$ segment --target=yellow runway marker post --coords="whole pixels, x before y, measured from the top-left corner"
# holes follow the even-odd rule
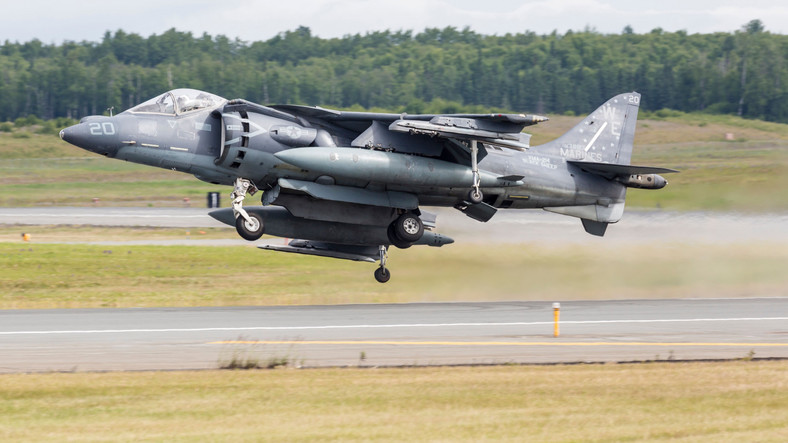
[[[559,337],[560,332],[559,328],[560,310],[560,303],[553,303],[554,323],[554,337]]]

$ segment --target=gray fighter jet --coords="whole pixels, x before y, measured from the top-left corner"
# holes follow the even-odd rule
[[[641,96],[634,92],[614,96],[558,139],[532,148],[524,127],[548,120],[544,116],[517,114],[414,115],[339,111],[321,108],[293,105],[264,106],[240,99],[228,100],[206,92],[177,88],[112,117],[90,116],[60,132],[61,139],[82,148],[109,157],[189,173],[206,182],[232,186],[232,207],[211,212],[210,216],[235,227],[240,236],[253,242],[264,234],[295,239],[286,246],[261,245],[265,249],[379,263],[374,278],[383,283],[391,278],[385,262],[389,245],[404,249],[414,245],[442,246],[454,240],[434,232],[436,216],[420,211],[423,206],[450,206],[481,222],[487,222],[501,208],[538,208],[579,218],[588,233],[602,237],[608,224],[618,222],[623,215],[627,188],[661,189],[668,183],[659,173],[677,172],[670,169],[629,164]],[[244,198],[262,190],[262,206],[243,206]]]

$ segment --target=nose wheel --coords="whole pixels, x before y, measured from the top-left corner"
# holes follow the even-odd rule
[[[390,271],[386,268],[387,254],[387,247],[384,245],[379,245],[379,257],[380,263],[378,269],[375,270],[374,275],[375,279],[380,283],[385,283],[389,281],[391,277]]]
[[[239,215],[236,219],[235,225],[238,233],[241,237],[249,241],[255,241],[263,235],[264,231],[264,224],[261,216],[255,213],[247,214],[247,219]]]

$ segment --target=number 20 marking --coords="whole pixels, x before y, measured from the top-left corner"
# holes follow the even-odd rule
[[[632,104],[639,104],[640,98],[640,97],[632,95],[628,96],[628,102]]]
[[[113,135],[116,133],[115,128],[113,123],[109,122],[100,123],[96,122],[92,122],[94,123],[90,123],[90,131],[91,135]]]

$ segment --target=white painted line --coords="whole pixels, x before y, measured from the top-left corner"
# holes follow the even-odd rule
[[[608,123],[606,120],[596,133],[588,144],[585,148],[585,151],[588,152],[591,147],[601,134],[603,130],[604,130]]]
[[[319,330],[332,329],[371,329],[394,328],[423,328],[446,327],[470,327],[552,325],[552,320],[542,322],[477,323],[449,323],[427,324],[382,324],[340,325],[292,326],[269,326],[196,328],[126,329],[31,331],[0,331],[0,335],[24,335],[89,334],[130,333],[159,333],[172,332],[257,331]],[[655,319],[633,320],[605,320],[583,321],[563,321],[562,324],[603,324],[626,323],[654,323],[677,322],[724,322],[747,321],[787,321],[788,317],[762,317],[760,318],[718,318],[684,319]]]

